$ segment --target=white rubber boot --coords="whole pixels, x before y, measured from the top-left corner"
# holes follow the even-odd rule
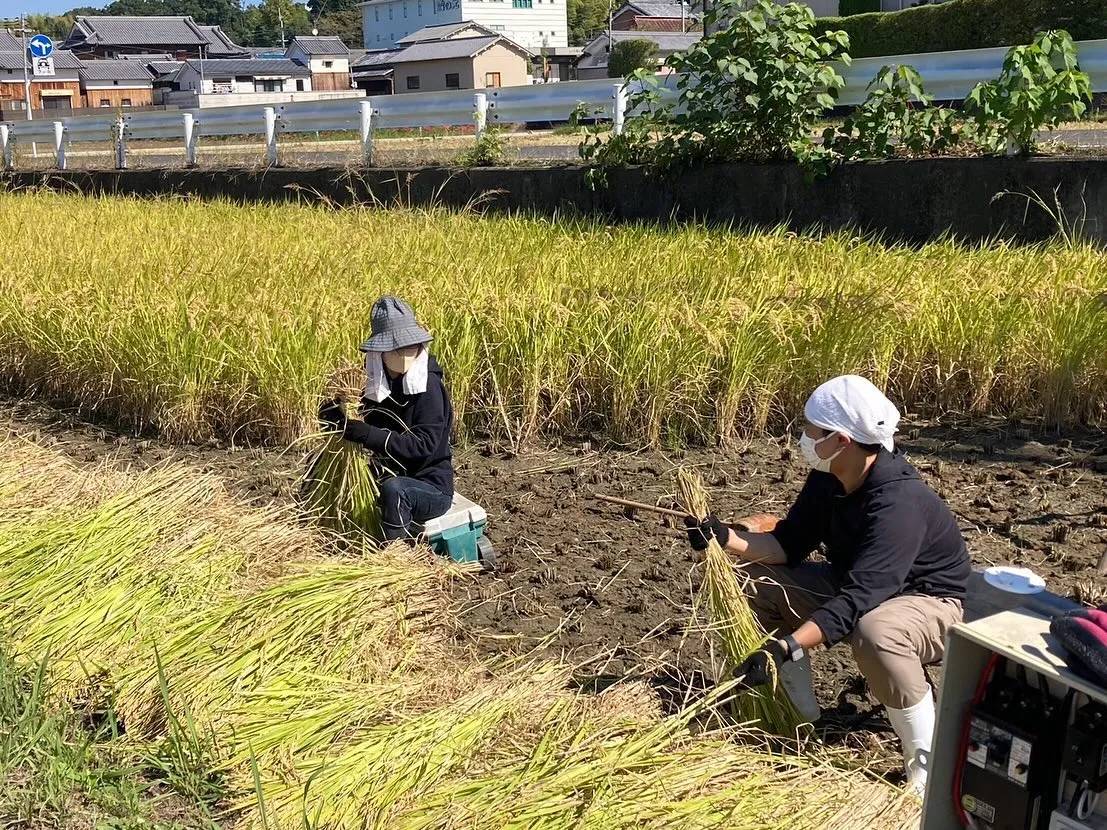
[[[906,709],[894,709],[886,706],[888,718],[902,745],[908,788],[920,797],[924,796],[927,779],[926,766],[929,760],[935,721],[935,706],[929,685],[926,694],[920,702]]]
[[[805,656],[799,661],[787,661],[780,666],[779,676],[780,682],[790,699],[805,722],[814,723],[821,716],[821,710],[813,691],[811,666],[809,657]]]

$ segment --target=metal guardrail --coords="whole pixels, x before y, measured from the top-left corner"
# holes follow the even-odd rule
[[[373,134],[377,129],[476,125],[478,139],[488,123],[505,124],[541,121],[566,121],[580,104],[597,117],[612,121],[615,132],[621,131],[632,89],[608,79],[489,89],[475,94],[464,91],[404,94],[362,99],[313,100],[260,108],[255,105],[132,113],[120,116],[74,115],[55,121],[34,121],[0,124],[0,155],[5,170],[13,168],[15,144],[45,143],[53,147],[58,168],[66,169],[66,148],[75,143],[112,142],[118,168],[127,167],[127,142],[136,140],[183,139],[186,163],[195,165],[199,136],[264,136],[269,163],[278,162],[278,137],[285,134],[358,130],[364,160],[371,163]],[[998,48],[860,59],[838,67],[846,83],[838,98],[840,105],[855,106],[865,101],[867,88],[882,66],[909,64],[919,71],[927,91],[940,101],[962,100],[976,84],[999,76],[1008,48]],[[1081,69],[1090,76],[1094,92],[1107,92],[1107,39],[1077,43]],[[675,100],[676,75],[657,78],[662,99]]]

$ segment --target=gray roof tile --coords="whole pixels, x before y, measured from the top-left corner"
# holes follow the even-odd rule
[[[624,9],[629,8],[636,11],[640,16],[668,18],[682,18],[682,8],[680,2],[656,2],[652,0],[635,0],[624,5]],[[696,4],[690,3],[684,6],[683,13],[685,17],[693,17]]]
[[[206,78],[216,74],[249,76],[254,75],[272,76],[307,77],[311,74],[309,69],[289,59],[213,59],[202,61],[202,70]],[[201,72],[201,61],[193,59],[188,61],[188,65]]]
[[[79,73],[83,78],[96,81],[103,80],[125,80],[150,81],[153,77],[143,64],[135,61],[113,60],[90,60],[83,63]]]
[[[218,57],[235,57],[248,55],[248,51],[234,43],[228,35],[218,26],[196,25],[207,41],[205,56]]]
[[[409,44],[446,39],[459,32],[472,28],[484,35],[491,36],[496,34],[493,30],[471,21],[464,21],[456,23],[440,24],[426,27],[397,40],[397,44]]]
[[[209,43],[207,38],[190,17],[172,16],[83,16],[78,18],[70,39],[82,40],[89,45],[97,46],[200,45]]]
[[[463,38],[417,43],[407,47],[393,58],[393,63],[402,63],[472,57],[500,41],[513,46],[499,35],[485,37]]]
[[[53,55],[55,70],[70,70],[81,69],[82,63],[71,52],[56,50]],[[0,68],[5,69],[21,70],[26,64],[25,54],[20,51],[0,51]]]
[[[291,46],[298,46],[306,55],[348,55],[349,51],[340,38],[331,36],[297,36],[292,41]]]
[[[403,51],[403,49],[390,49],[382,50],[370,51],[361,56],[352,66],[353,69],[385,66],[390,65],[395,57]]]
[[[8,31],[4,30],[0,30],[0,51],[22,51],[22,45],[20,39],[15,36]]]

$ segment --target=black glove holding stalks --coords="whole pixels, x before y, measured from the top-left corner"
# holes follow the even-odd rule
[[[710,514],[702,520],[698,520],[691,516],[687,516],[684,520],[690,545],[695,551],[702,551],[706,550],[712,537],[724,548],[729,539],[730,529],[718,519],[716,515]]]
[[[324,431],[333,432],[341,432],[344,439],[357,443],[364,444],[369,433],[372,428],[361,420],[349,420],[339,397],[322,403],[319,412],[319,420]]]
[[[765,643],[762,648],[755,652],[733,670],[732,674],[735,679],[739,679],[741,687],[748,690],[761,686],[772,684],[781,665],[792,657],[791,650],[786,641],[774,639]]]

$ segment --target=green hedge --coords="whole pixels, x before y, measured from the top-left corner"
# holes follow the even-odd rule
[[[881,4],[880,0],[840,0],[839,5],[839,12],[842,17],[852,16],[869,13],[879,12],[881,8]]]
[[[952,0],[939,5],[928,5],[897,12],[860,14],[855,16],[819,19],[819,23],[830,29],[841,29],[849,34],[853,58],[1017,45],[1030,42],[1036,32],[1047,29],[1066,29],[1076,41],[1107,38],[1107,0]],[[860,0],[843,0],[842,8],[848,8]]]

